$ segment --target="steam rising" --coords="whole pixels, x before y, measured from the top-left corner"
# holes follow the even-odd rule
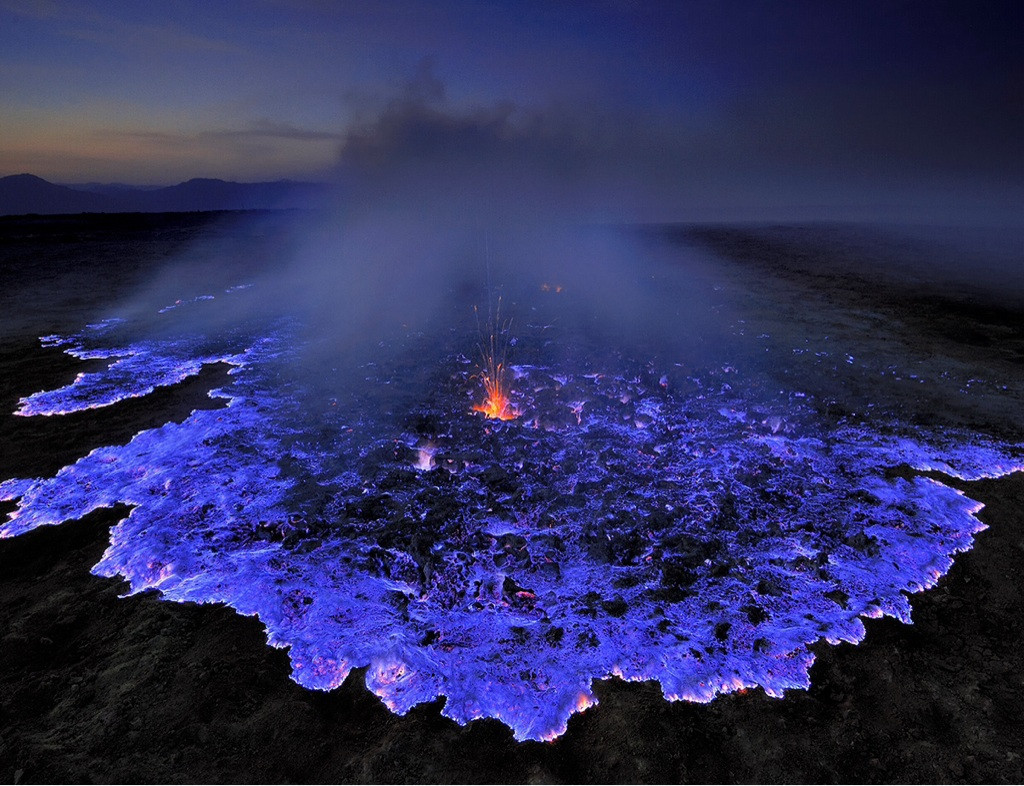
[[[704,339],[708,268],[683,270],[677,248],[672,264],[659,262],[656,248],[634,232],[603,223],[608,217],[630,217],[632,206],[645,199],[630,177],[618,177],[611,188],[612,171],[626,167],[614,129],[601,132],[567,112],[523,110],[509,105],[457,109],[446,102],[443,88],[426,66],[400,96],[346,130],[334,175],[334,196],[312,215],[293,216],[283,228],[280,219],[255,218],[253,232],[275,240],[271,248],[257,246],[253,257],[229,264],[237,249],[192,248],[146,292],[117,312],[144,315],[182,296],[182,281],[194,288],[193,296],[228,286],[242,274],[254,286],[250,296],[196,319],[217,321],[203,330],[284,318],[300,320],[308,345],[304,358],[310,367],[362,361],[385,350],[392,340],[421,331],[465,330],[473,325],[467,302],[485,308],[499,296],[505,296],[509,315],[518,323],[554,318],[578,340],[641,338],[646,344],[691,347]],[[546,284],[566,294],[551,309],[553,298],[541,296]]]

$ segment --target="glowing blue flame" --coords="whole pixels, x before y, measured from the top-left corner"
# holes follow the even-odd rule
[[[184,422],[142,432],[126,445],[100,448],[48,479],[12,479],[0,485],[0,498],[19,502],[0,534],[11,537],[121,503],[133,509],[116,527],[95,574],[126,577],[132,593],[155,588],[166,600],[225,604],[263,621],[270,645],[289,649],[295,681],[311,689],[334,689],[354,667],[368,667],[366,684],[396,713],[445,695],[444,714],[460,723],[483,717],[499,718],[521,739],[549,739],[564,732],[570,715],[594,704],[593,679],[658,680],[669,700],[709,701],[720,693],[759,686],[772,696],[807,685],[815,640],[859,642],[866,632],[860,618],[888,615],[910,623],[908,595],[934,585],[983,526],[975,516],[981,505],[933,479],[886,478],[882,469],[902,464],[971,479],[1019,470],[1024,464],[1014,450],[964,433],[910,433],[890,423],[884,432],[860,426],[829,427],[802,395],[783,413],[764,416],[758,395],[734,368],[695,381],[688,393],[658,373],[650,384],[621,373],[583,375],[536,366],[515,369],[524,398],[522,419],[494,428],[469,414],[466,371],[448,388],[430,391],[438,401],[428,463],[423,464],[424,437],[371,405],[330,401],[280,385],[274,360],[290,352],[287,333],[278,332],[210,352],[208,343],[175,338],[102,348],[103,328],[63,343],[74,356],[115,360],[106,371],[83,375],[71,385],[24,399],[19,415],[52,414],[111,404],[197,373],[204,363],[223,361],[234,366],[225,409],[197,411]]]

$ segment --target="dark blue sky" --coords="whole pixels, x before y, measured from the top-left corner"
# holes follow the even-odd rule
[[[806,206],[918,210],[1007,210],[1024,192],[1024,4],[1017,2],[757,2],[411,2],[64,2],[60,0],[0,0],[0,175],[28,171],[59,182],[110,181],[165,184],[201,175],[242,180],[325,177],[372,160],[392,173],[425,156],[473,166],[475,156],[559,171],[559,162],[590,187],[628,194],[634,216],[656,220],[732,210],[766,216]]]

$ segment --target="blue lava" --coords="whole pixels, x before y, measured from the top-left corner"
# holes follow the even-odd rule
[[[337,688],[353,668],[367,667],[366,684],[396,714],[443,696],[443,714],[461,724],[490,716],[510,726],[517,740],[551,739],[565,732],[569,716],[595,703],[594,679],[658,680],[668,700],[711,701],[717,694],[759,686],[772,696],[808,686],[813,642],[859,642],[866,633],[861,618],[887,615],[910,623],[909,594],[932,587],[984,526],[975,516],[981,505],[937,480],[885,470],[903,465],[971,480],[1021,470],[1020,450],[968,433],[829,422],[803,393],[770,398],[740,370],[724,366],[692,377],[618,368],[586,373],[537,365],[516,367],[517,421],[498,425],[470,412],[476,388],[465,360],[454,350],[439,353],[440,374],[408,393],[422,405],[397,414],[372,394],[401,383],[406,370],[375,365],[367,392],[333,395],[280,382],[294,340],[286,328],[219,342],[175,337],[124,344],[103,324],[68,339],[47,338],[77,357],[112,360],[107,370],[81,375],[72,385],[24,398],[17,415],[51,415],[110,405],[194,375],[207,362],[232,364],[231,384],[212,393],[228,404],[137,435],[126,445],[99,448],[50,478],[13,479],[0,484],[0,499],[18,501],[0,533],[5,539],[119,504],[132,506],[93,573],[127,579],[131,594],[154,589],[169,601],[226,604],[264,623],[270,645],[288,649],[295,681],[313,690]]]

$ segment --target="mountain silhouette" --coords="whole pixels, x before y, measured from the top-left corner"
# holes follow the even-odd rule
[[[118,210],[117,201],[105,195],[76,190],[52,183],[29,173],[0,178],[0,214],[108,212]]]
[[[313,207],[327,193],[327,185],[286,180],[254,183],[240,183],[215,179],[196,178],[170,187],[135,187],[118,184],[93,183],[69,186],[55,184],[30,174],[20,174],[0,178],[0,215],[39,214],[59,214],[93,212],[180,212]]]

